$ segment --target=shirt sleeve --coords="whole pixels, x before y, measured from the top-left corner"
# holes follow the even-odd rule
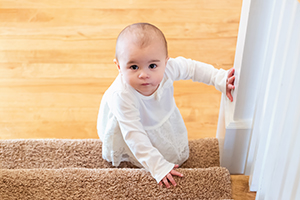
[[[171,163],[164,159],[161,153],[153,146],[144,129],[140,121],[140,114],[133,97],[129,94],[122,95],[119,93],[114,93],[111,104],[113,105],[112,110],[116,117],[119,123],[120,128],[124,139],[129,148],[135,157],[144,168],[149,171],[158,183],[174,168],[175,164]]]
[[[187,80],[192,79],[193,81],[200,82],[204,83],[208,85],[213,85],[218,90],[225,94],[226,94],[226,81],[228,72],[226,70],[214,68],[212,65],[197,61],[180,57],[178,57],[174,59],[170,58],[168,64],[166,68],[166,74],[168,74],[172,80],[176,81],[177,80]]]

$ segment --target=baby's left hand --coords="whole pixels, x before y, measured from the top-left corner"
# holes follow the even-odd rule
[[[172,175],[175,176],[183,177],[183,174],[182,174],[175,170],[173,170],[179,167],[179,165],[177,164],[173,167],[175,168],[171,170],[159,183],[160,186],[164,186],[162,185],[165,184],[167,188],[170,188],[169,180],[175,187],[177,185],[175,181],[172,176]]]
[[[231,68],[228,73],[228,76],[226,82],[226,95],[232,103],[233,99],[231,92],[235,87],[234,84],[235,77],[234,74],[234,70],[235,72],[234,68]]]

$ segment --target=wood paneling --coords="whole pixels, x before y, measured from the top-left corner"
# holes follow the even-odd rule
[[[163,8],[168,9],[174,9],[178,10],[183,9],[194,9],[199,10],[204,9],[213,9],[217,10],[230,9],[241,9],[241,1],[225,0],[226,1],[208,0],[184,0],[186,1],[178,0],[166,0],[162,1],[154,0],[129,0],[125,1],[115,0],[102,0],[104,1],[94,0],[85,1],[79,0],[66,0],[63,2],[55,0],[38,0],[40,1],[32,0],[1,0],[1,7],[4,8],[80,8],[103,9],[159,9]]]
[[[97,138],[96,123],[99,106],[103,94],[119,72],[113,64],[116,37],[123,28],[129,24],[143,21],[153,23],[163,31],[168,41],[169,53],[171,57],[182,56],[212,64],[217,68],[230,69],[233,65],[242,0],[189,0],[185,1],[173,0],[157,1],[159,0],[104,1],[92,0],[88,1],[74,0],[59,1],[55,0],[0,0],[0,139],[19,138]],[[212,87],[190,81],[180,81],[175,83],[175,99],[189,131],[189,139],[215,136],[216,131],[221,94]]]

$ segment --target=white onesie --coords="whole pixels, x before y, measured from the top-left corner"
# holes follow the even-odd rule
[[[170,58],[167,63],[164,77],[157,90],[150,96],[145,96],[141,94],[124,82],[121,75],[119,75],[105,93],[102,99],[99,112],[97,125],[98,135],[103,143],[102,150],[102,157],[117,167],[122,161],[128,161],[139,167],[143,167],[150,172],[153,177],[159,182],[173,169],[175,164],[180,165],[188,159],[189,153],[187,131],[181,115],[175,103],[173,95],[173,82],[177,80],[185,80],[190,79],[210,85],[214,85],[218,91],[226,93],[226,85],[227,71],[215,69],[212,65],[179,57],[174,59]]]

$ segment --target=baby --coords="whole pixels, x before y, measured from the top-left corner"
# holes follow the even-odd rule
[[[230,91],[234,89],[234,68],[228,71],[215,69],[213,66],[181,57],[173,59],[168,57],[167,43],[163,33],[156,26],[146,23],[138,23],[127,26],[119,35],[116,44],[115,63],[119,70],[119,74],[115,80],[105,93],[102,99],[99,112],[97,127],[99,137],[103,143],[102,152],[103,158],[112,163],[113,166],[119,166],[120,162],[124,161],[128,161],[139,167],[143,167],[150,173],[160,186],[164,184],[168,188],[172,185],[177,186],[172,176],[177,176],[181,177],[184,175],[175,170],[189,158],[189,152],[187,132],[183,119],[175,103],[173,95],[173,82],[179,80],[185,80],[190,79],[210,85],[214,85],[216,89],[224,93],[232,101],[233,99]]]

